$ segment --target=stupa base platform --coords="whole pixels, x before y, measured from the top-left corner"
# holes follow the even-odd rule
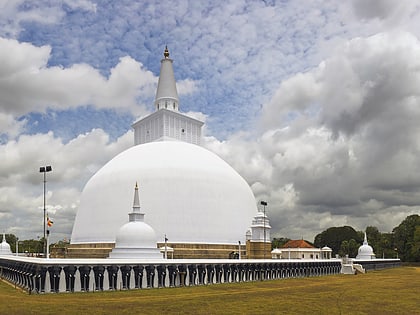
[[[168,258],[179,259],[226,259],[239,258],[239,244],[216,244],[194,243],[167,243],[168,248],[174,249],[172,253],[168,253]],[[86,243],[84,244],[71,244],[66,250],[63,255],[55,255],[53,251],[50,256],[58,258],[107,258],[114,247],[115,243]],[[241,258],[246,258],[246,246],[241,244],[240,248],[241,254]],[[165,246],[165,243],[158,243],[156,247],[161,248]]]

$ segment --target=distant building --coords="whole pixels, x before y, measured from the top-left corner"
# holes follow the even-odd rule
[[[332,249],[326,246],[322,248],[317,248],[312,245],[308,242],[302,239],[303,240],[290,240],[279,249],[278,248],[274,249],[271,253],[273,259],[281,259],[279,258],[286,259],[331,259]]]

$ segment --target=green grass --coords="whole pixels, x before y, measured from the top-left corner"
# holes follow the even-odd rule
[[[363,275],[339,275],[309,278],[289,279],[271,281],[213,285],[196,287],[149,289],[114,292],[66,293],[54,294],[32,295],[17,289],[6,283],[0,281],[0,314],[164,314],[293,314],[420,314],[420,267],[403,267],[399,268],[370,272]]]

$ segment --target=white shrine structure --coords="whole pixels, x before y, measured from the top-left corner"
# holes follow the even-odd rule
[[[0,255],[12,255],[11,249],[9,244],[8,244],[6,240],[5,233],[3,233],[3,238],[1,243],[0,244]]]
[[[364,260],[368,259],[368,260],[376,258],[372,247],[368,244],[367,235],[365,231],[364,236],[364,241],[362,245],[358,248],[358,254],[356,257],[356,259]]]
[[[251,257],[258,258],[262,259],[270,257],[271,247],[271,241],[270,232],[271,228],[268,217],[265,212],[259,211],[256,215],[253,220],[250,228],[246,234],[246,239],[247,257]]]
[[[116,236],[116,241],[115,246],[109,256],[109,258],[127,258],[150,259],[157,259],[162,258],[162,256],[156,247],[157,239],[155,231],[151,226],[144,222],[144,218],[145,214],[141,211],[139,198],[138,186],[136,182],[133,205],[133,211],[129,215],[129,222],[123,225],[119,230]]]
[[[173,68],[173,62],[166,47],[162,61],[155,101],[155,112],[139,120],[132,125],[134,132],[134,146],[119,154],[102,167],[88,182],[83,190],[72,233],[70,246],[68,250],[69,257],[104,258],[115,247],[116,237],[119,228],[126,223],[126,210],[130,207],[130,198],[132,184],[139,179],[142,184],[142,204],[147,210],[147,221],[155,230],[159,241],[157,247],[168,246],[173,248],[173,258],[228,258],[231,253],[238,251],[238,241],[242,244],[239,249],[245,257],[245,235],[257,210],[255,198],[247,182],[228,164],[215,154],[200,146],[202,122],[181,113]],[[168,244],[164,243],[167,234]]]

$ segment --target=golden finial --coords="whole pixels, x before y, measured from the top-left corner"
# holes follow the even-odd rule
[[[164,55],[165,59],[169,58],[169,52],[167,46],[167,44],[165,48]]]

